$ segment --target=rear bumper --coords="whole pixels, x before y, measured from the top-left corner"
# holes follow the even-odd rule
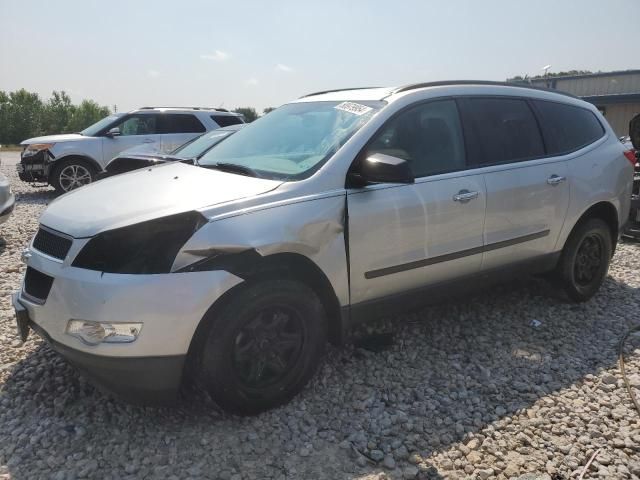
[[[84,374],[88,380],[99,388],[115,394],[127,401],[134,403],[150,405],[164,405],[174,403],[177,398],[182,379],[186,355],[177,355],[157,357],[110,357],[83,352],[53,340],[45,330],[29,319],[29,328],[33,330],[47,342],[51,348],[62,356],[71,364]],[[19,295],[14,295],[13,300],[14,308],[21,311],[23,315],[29,315],[19,299]]]

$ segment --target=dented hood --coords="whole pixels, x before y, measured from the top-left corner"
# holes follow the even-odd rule
[[[243,199],[268,192],[278,187],[283,182],[256,178],[178,163],[172,163],[108,178],[63,195],[51,203],[40,218],[40,222],[46,226],[77,238],[90,237],[100,232],[170,215]]]

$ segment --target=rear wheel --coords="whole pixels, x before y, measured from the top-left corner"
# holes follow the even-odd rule
[[[314,373],[322,355],[326,340],[326,322],[323,308],[316,294],[306,286],[290,280],[278,280],[253,284],[234,296],[213,322],[204,342],[200,365],[200,376],[212,398],[225,410],[240,414],[256,414],[286,402],[301,390]]]
[[[576,227],[565,244],[560,262],[558,266],[558,276],[564,290],[571,299],[578,302],[583,302],[588,300],[598,291],[606,276],[612,254],[612,241],[610,229],[606,223],[599,219],[590,219]]]
[[[54,170],[51,176],[50,182],[59,193],[65,193],[93,182],[96,177],[96,171],[94,167],[87,162],[80,159],[70,159],[68,160],[63,160]]]

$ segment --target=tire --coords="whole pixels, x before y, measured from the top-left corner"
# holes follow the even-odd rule
[[[58,193],[66,193],[70,191],[93,182],[96,180],[97,173],[95,168],[87,161],[80,159],[69,159],[67,160],[62,160],[60,164],[56,165],[50,177],[50,183]]]
[[[558,266],[557,275],[562,287],[571,300],[578,302],[584,302],[588,300],[598,291],[606,276],[612,255],[612,241],[610,228],[605,222],[599,219],[589,219],[575,228],[566,243]]]
[[[322,356],[327,338],[327,324],[323,307],[315,293],[303,284],[289,280],[270,280],[250,285],[234,295],[213,321],[206,335],[201,353],[198,376],[215,402],[228,412],[244,415],[254,415],[287,402],[299,392],[313,375]]]

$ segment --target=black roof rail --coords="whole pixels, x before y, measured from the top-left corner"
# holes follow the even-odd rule
[[[339,92],[343,91],[356,90],[370,89],[375,88],[381,88],[379,87],[357,87],[353,88],[347,88],[333,89],[315,92],[304,95],[298,98],[304,98],[312,96],[324,94],[329,93]]]
[[[196,110],[207,110],[223,112],[232,113],[238,115],[234,112],[229,112],[229,110],[223,108],[207,107],[195,107],[191,106],[187,107],[181,106],[145,106],[138,109],[139,110],[167,109],[173,109]]]
[[[535,86],[526,83],[506,82],[479,80],[454,80],[452,81],[439,81],[410,84],[393,89],[392,94],[404,92],[416,89],[423,88],[442,86],[471,85],[505,86],[512,87],[525,88],[540,91],[544,91],[562,95],[577,99],[579,99],[579,97],[569,93],[553,89]]]

